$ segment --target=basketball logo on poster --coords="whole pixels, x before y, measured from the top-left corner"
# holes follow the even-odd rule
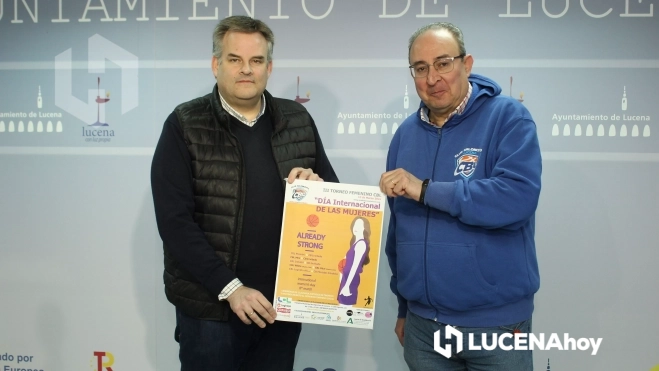
[[[295,201],[302,201],[306,196],[308,192],[308,187],[303,186],[299,185],[295,185],[294,187],[293,185],[293,192],[291,196]]]

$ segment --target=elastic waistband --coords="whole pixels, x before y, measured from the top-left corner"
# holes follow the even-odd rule
[[[491,327],[517,323],[526,320],[531,317],[534,309],[533,295],[516,302],[497,307],[480,308],[467,311],[454,311],[441,308],[437,308],[416,302],[408,302],[408,310],[421,317],[454,326],[471,327]]]

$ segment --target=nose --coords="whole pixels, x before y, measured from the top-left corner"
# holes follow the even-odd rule
[[[243,62],[240,69],[240,73],[245,75],[249,75],[252,73],[252,69],[250,64],[249,61],[244,61],[246,62]]]
[[[437,72],[434,68],[430,68],[429,72],[426,78],[427,82],[429,85],[433,85],[437,83],[438,81],[442,80],[442,78],[441,74]]]

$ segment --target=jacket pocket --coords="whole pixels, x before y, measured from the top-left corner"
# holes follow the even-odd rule
[[[397,285],[398,293],[403,296],[406,300],[411,301],[429,304],[426,294],[426,284],[423,270],[424,254],[424,248],[423,243],[402,243],[398,242],[396,246],[397,260],[396,258],[397,266]]]
[[[429,243],[427,247],[427,258],[425,262],[428,279],[428,289],[432,305],[458,311],[462,311],[492,305],[500,301],[498,293],[498,286],[491,284],[484,279],[477,262],[475,252],[476,246],[472,244],[437,244]]]

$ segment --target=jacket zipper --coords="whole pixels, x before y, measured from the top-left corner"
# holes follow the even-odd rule
[[[427,274],[428,266],[428,249],[427,245],[428,241],[428,233],[430,213],[430,209],[431,208],[427,207],[426,221],[424,241],[424,257],[425,261],[423,267],[424,270],[425,288],[426,297],[428,298],[428,302],[435,310],[437,313],[437,309],[432,304],[428,288],[428,278]],[[431,179],[434,179],[437,158],[441,144],[442,138],[442,128],[437,128],[438,139],[438,143],[434,160],[431,175]],[[436,315],[435,318],[436,321]]]

